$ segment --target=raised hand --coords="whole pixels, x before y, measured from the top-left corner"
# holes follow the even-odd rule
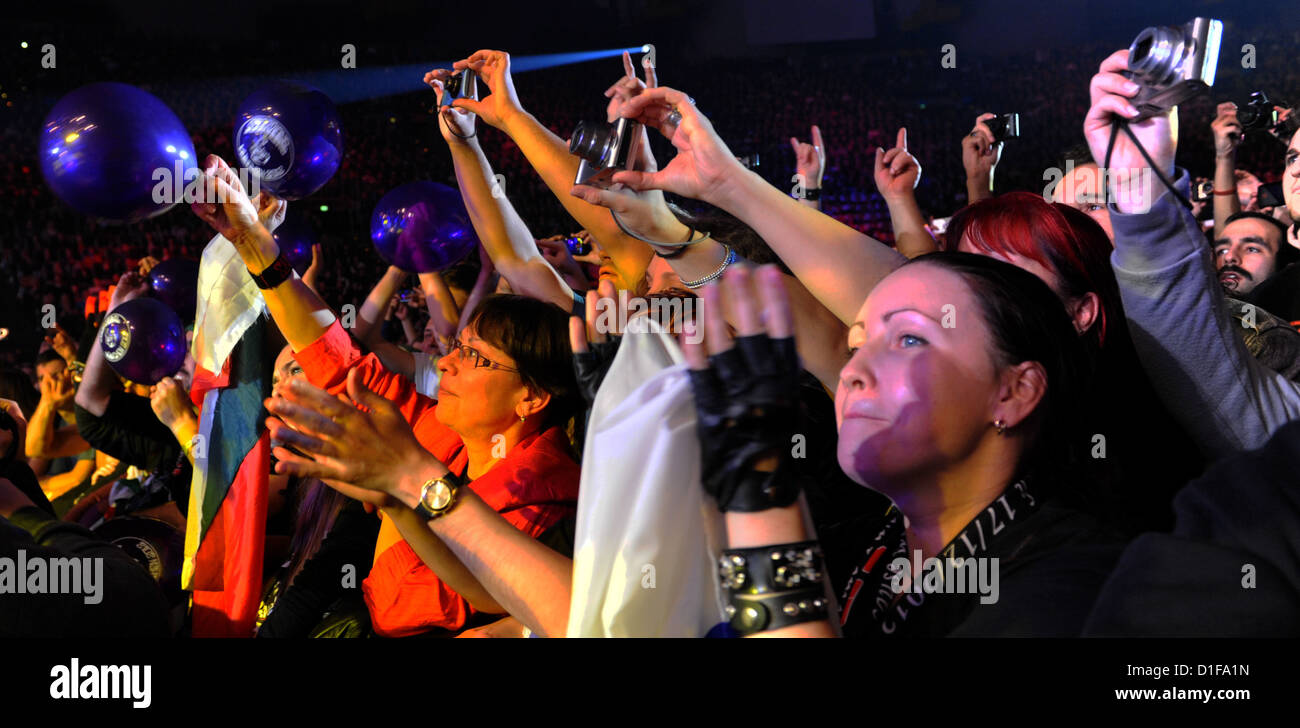
[[[1142,192],[1141,175],[1150,174],[1151,167],[1128,135],[1121,132],[1116,135],[1114,148],[1108,161],[1107,154],[1115,119],[1132,120],[1140,114],[1130,101],[1139,91],[1140,86],[1119,73],[1127,69],[1128,49],[1113,53],[1103,61],[1090,83],[1091,106],[1084,122],[1084,133],[1095,161],[1106,171],[1112,187],[1111,194],[1121,212],[1145,212],[1152,202]],[[1173,109],[1166,113],[1128,124],[1130,130],[1152,158],[1159,172],[1172,178],[1176,141],[1173,128]],[[1151,193],[1157,195],[1161,193],[1151,184]]]
[[[464,109],[477,115],[486,123],[501,130],[510,116],[524,112],[515,90],[510,70],[510,57],[508,53],[492,50],[479,50],[468,58],[454,63],[453,68],[458,71],[469,69],[475,71],[490,90],[490,94],[477,101],[470,99],[458,99],[453,102],[453,108]]]
[[[907,150],[907,136],[905,128],[900,128],[897,135],[896,146],[888,151],[877,148],[875,156],[875,182],[880,193],[887,201],[897,199],[909,194],[914,190],[920,180],[921,170],[918,160]]]
[[[707,118],[696,109],[693,102],[686,94],[667,86],[646,90],[629,100],[620,111],[621,116],[635,120],[657,130],[671,140],[678,153],[671,162],[657,172],[621,171],[614,174],[612,180],[637,190],[658,189],[717,204],[726,196],[735,177],[745,173],[745,169],[718,135]],[[673,115],[674,111],[681,116],[679,121]]]
[[[795,137],[789,138],[796,157],[796,174],[801,175],[806,188],[813,189],[821,187],[826,164],[826,154],[824,142],[818,125],[812,125],[811,130],[811,143],[802,143]]]
[[[56,411],[66,412],[71,410],[77,387],[73,381],[73,371],[66,369],[58,374],[42,378],[40,382],[41,397]]]
[[[215,155],[210,155],[206,158],[202,181],[198,186],[200,201],[191,202],[191,208],[197,216],[238,247],[247,235],[261,226],[258,207],[249,198],[237,176],[225,161]],[[267,206],[272,198],[266,196]]]
[[[703,486],[723,511],[755,512],[792,504],[799,495],[799,483],[793,472],[791,443],[800,426],[798,383],[800,364],[795,345],[792,312],[779,268],[765,265],[752,274],[745,266],[732,266],[720,281],[703,288],[704,341],[692,343],[692,332],[688,330],[683,349],[689,368],[698,416],[698,432],[701,444]],[[733,311],[738,337],[733,340],[723,315],[724,305]]]
[[[109,305],[110,311],[125,302],[145,295],[151,287],[147,278],[134,271],[130,271],[121,276],[111,295]]]
[[[445,140],[450,144],[464,142],[475,134],[475,121],[478,115],[462,107],[442,107],[446,81],[452,75],[452,71],[447,69],[435,69],[425,73],[424,82],[434,90],[440,110],[439,117],[439,128]]]
[[[69,364],[76,360],[77,352],[77,347],[76,343],[68,333],[60,326],[56,325],[52,336],[45,336],[44,339]]]
[[[574,357],[574,370],[581,392],[589,404],[593,402],[621,342],[621,331],[616,328],[624,313],[618,310],[618,300],[613,283],[608,280],[601,280],[596,291],[588,291],[586,295],[585,322],[575,316],[570,317],[570,342]],[[599,325],[600,318],[597,313],[598,301],[603,300],[615,310],[614,325],[609,332]]]
[[[974,128],[962,141],[962,161],[968,180],[986,181],[990,179],[994,169],[999,161],[1003,146],[1002,142],[995,141],[993,133],[987,122],[997,116],[992,113],[985,113],[978,116]]]
[[[1211,129],[1213,133],[1216,157],[1224,158],[1234,156],[1237,148],[1243,139],[1243,128],[1237,116],[1237,107],[1235,103],[1229,102],[1218,103],[1215,119],[1211,123]]]

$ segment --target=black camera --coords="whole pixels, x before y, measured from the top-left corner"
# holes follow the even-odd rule
[[[451,106],[455,99],[467,98],[475,101],[479,100],[477,81],[477,75],[471,70],[466,69],[447,78],[444,84],[444,91],[441,106]]]
[[[1213,190],[1213,180],[1203,180],[1196,185],[1193,189],[1192,202],[1207,202],[1211,199]]]
[[[571,255],[576,256],[584,256],[591,252],[592,247],[589,241],[586,237],[579,235],[574,235],[566,238],[565,241],[566,246]]]
[[[997,116],[985,122],[991,131],[995,142],[1001,142],[1010,138],[1019,138],[1020,134],[1020,122],[1018,113],[1010,113]]]
[[[1251,94],[1249,102],[1237,110],[1237,118],[1245,132],[1269,129],[1277,125],[1279,113],[1263,91],[1256,91]]]
[[[1163,26],[1147,28],[1137,35],[1129,48],[1128,69],[1123,75],[1141,84],[1141,88],[1131,102],[1140,111],[1136,121],[1165,113],[1173,107],[1209,89],[1215,81],[1223,27],[1221,21],[1199,17],[1180,27]]]
[[[635,162],[632,141],[639,124],[624,117],[611,124],[580,121],[572,134],[569,144],[569,152],[581,159],[574,184],[605,186],[615,172],[630,169]]]

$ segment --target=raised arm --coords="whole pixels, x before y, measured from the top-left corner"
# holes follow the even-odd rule
[[[96,335],[87,359],[81,382],[74,398],[75,404],[97,417],[102,417],[107,409],[111,394],[122,389],[121,381],[109,365],[103,353],[98,335]],[[109,311],[122,303],[144,295],[148,288],[147,279],[135,272],[129,272],[121,276],[109,302]]]
[[[71,370],[65,369],[61,373],[44,377],[40,383],[41,397],[28,423],[25,446],[26,457],[48,459],[76,455],[91,447],[80,435],[75,425],[56,426],[60,422],[59,411],[70,411],[75,393]]]
[[[459,187],[475,230],[497,269],[516,293],[553,303],[567,310],[574,306],[573,292],[537,250],[535,239],[508,199],[505,186],[497,180],[474,131],[475,115],[459,104],[468,100],[458,100],[456,108],[444,109],[439,115],[439,127],[449,146]],[[503,99],[514,94],[509,76],[507,59],[490,65],[477,61],[474,68],[493,92],[489,98]],[[426,73],[426,83],[433,87],[441,103],[443,83],[450,73],[445,68]],[[484,101],[490,108],[496,105]]]
[[[246,194],[238,178],[225,161],[215,155],[209,155],[205,161],[203,189],[214,196],[205,197],[208,201],[192,203],[191,207],[197,216],[231,241],[251,274],[264,275],[281,254],[272,236],[259,219],[259,211]],[[271,316],[295,352],[302,350],[321,336],[335,320],[333,312],[318,295],[290,270],[290,275],[273,287],[262,292]],[[285,204],[263,191],[260,201],[266,208]]]
[[[1112,259],[1124,307],[1139,356],[1161,398],[1210,459],[1261,446],[1276,429],[1300,416],[1300,387],[1258,363],[1230,327],[1223,294],[1215,276],[1209,248],[1197,224],[1178,198],[1187,198],[1189,177],[1174,166],[1176,144],[1171,113],[1128,125],[1156,163],[1156,170],[1173,180],[1176,191],[1166,190],[1160,182],[1145,186],[1136,182],[1153,172],[1128,135],[1119,134],[1107,166],[1106,154],[1115,119],[1133,119],[1138,113],[1129,100],[1138,87],[1119,73],[1127,68],[1127,51],[1120,51],[1105,59],[1091,82],[1092,105],[1083,127],[1096,162],[1110,170],[1111,217],[1116,235]]]
[[[1217,105],[1216,116],[1211,125],[1215,149],[1215,168],[1213,182],[1212,205],[1214,224],[1213,237],[1217,241],[1222,234],[1227,218],[1241,210],[1240,200],[1237,191],[1235,159],[1237,149],[1241,142],[1243,130],[1237,116],[1237,106],[1231,102],[1224,102]]]
[[[470,68],[478,71],[491,90],[492,94],[477,102],[467,99],[456,100],[454,106],[478,113],[484,121],[509,135],[544,182],[572,217],[595,238],[610,257],[613,266],[625,280],[640,280],[653,253],[641,242],[623,233],[606,210],[588,204],[570,194],[580,161],[569,153],[568,144],[524,110],[519,102],[510,71],[510,55],[500,51],[482,50],[455,64],[456,68]],[[637,82],[628,55],[623,60],[633,83]],[[649,143],[639,137],[634,142],[646,149]]]
[[[1002,142],[995,141],[993,134],[987,122],[997,115],[985,112],[977,117],[974,128],[962,140],[962,160],[966,175],[966,186],[969,205],[993,196],[994,172],[1000,158],[1003,146]]]
[[[875,182],[888,207],[895,238],[896,249],[910,259],[937,250],[938,246],[926,227],[924,218],[917,203],[914,190],[920,180],[921,170],[919,163],[907,149],[907,133],[905,128],[899,128],[896,147],[888,151],[878,148],[875,155]]]
[[[739,163],[709,123],[684,93],[663,86],[645,91],[628,102],[620,113],[653,127],[671,139],[679,154],[658,172],[623,171],[614,175],[614,180],[639,190],[656,188],[705,201],[731,213],[754,229],[772,248],[814,296],[845,324],[851,323],[865,297],[878,281],[906,260],[903,256],[880,242],[794,200]],[[681,116],[679,125],[669,115],[674,107]]]
[[[811,130],[811,143],[802,143],[795,137],[790,138],[791,145],[796,157],[796,175],[805,193],[799,199],[802,204],[818,210],[822,208],[820,197],[827,157],[824,141],[818,125],[812,125]]]

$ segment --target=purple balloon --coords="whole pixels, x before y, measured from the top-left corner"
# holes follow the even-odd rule
[[[106,314],[98,334],[101,347],[109,364],[118,375],[132,382],[151,385],[181,370],[186,354],[185,332],[180,319],[172,309],[157,299],[142,297],[121,304]]]
[[[312,247],[316,240],[314,228],[306,217],[290,212],[273,233],[273,237],[279,249],[286,257],[300,277],[305,274],[312,261]]]
[[[242,102],[235,120],[233,142],[240,165],[253,170],[260,176],[260,184],[286,200],[297,200],[316,192],[330,180],[340,166],[343,154],[342,130],[336,107],[323,92],[304,84],[288,81],[277,81],[258,90]]]
[[[422,273],[443,271],[460,261],[476,247],[478,242],[459,192],[449,187],[431,182],[413,182],[396,188],[384,196],[375,207],[371,221],[372,241],[383,260],[404,270]]]
[[[79,212],[111,222],[134,222],[161,214],[182,200],[188,170],[198,170],[193,143],[179,119],[160,99],[138,88],[123,83],[96,83],[79,88],[63,96],[48,114],[41,133],[39,156],[43,176],[54,193]]]
[[[174,258],[163,261],[152,268],[149,275],[155,298],[161,301],[178,314],[183,323],[188,324],[194,322],[197,299],[197,283],[199,271],[199,262],[187,259]]]

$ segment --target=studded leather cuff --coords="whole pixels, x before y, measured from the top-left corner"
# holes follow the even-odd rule
[[[796,543],[724,551],[719,560],[720,584],[728,594],[727,616],[737,633],[744,635],[827,618],[828,606],[823,584],[823,555],[816,540]]]

